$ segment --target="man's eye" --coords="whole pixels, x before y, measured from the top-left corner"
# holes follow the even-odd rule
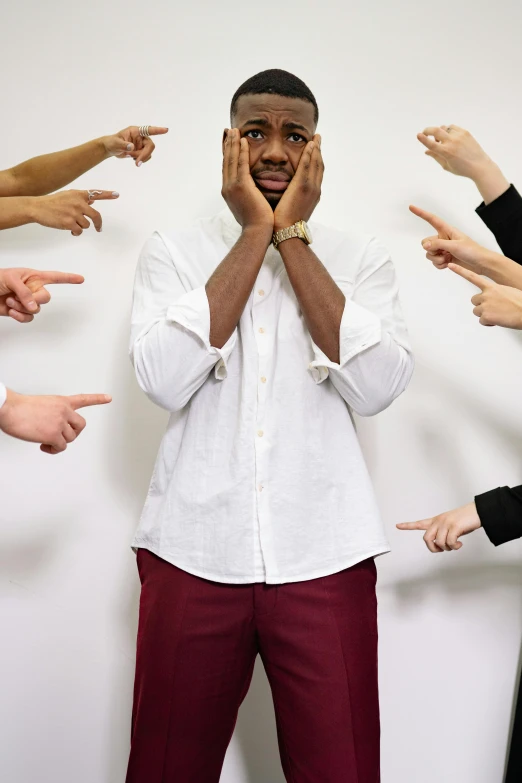
[[[290,140],[295,143],[304,142],[306,141],[303,136],[300,135],[300,134],[294,133],[289,136]]]
[[[263,138],[262,137],[262,133],[258,130],[251,130],[246,133],[245,136],[255,139]]]

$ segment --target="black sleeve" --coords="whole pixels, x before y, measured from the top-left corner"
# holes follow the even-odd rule
[[[514,186],[510,185],[509,189],[488,205],[482,204],[475,210],[494,235],[504,255],[522,265],[522,198]]]
[[[475,501],[479,518],[486,533],[493,544],[497,546],[522,536],[522,485],[513,488],[505,487],[495,489],[475,497]]]

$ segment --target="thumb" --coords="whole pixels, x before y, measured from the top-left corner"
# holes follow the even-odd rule
[[[431,237],[422,241],[422,247],[431,254],[437,254],[443,252],[447,252],[452,254],[455,248],[455,240],[441,239],[437,237]]]
[[[427,530],[430,526],[432,522],[432,519],[427,519],[414,522],[402,523],[397,524],[396,527],[401,530]]]
[[[123,138],[119,136],[111,136],[106,139],[106,147],[112,155],[119,155],[123,154],[128,153],[134,150],[134,144]]]
[[[6,281],[14,294],[26,310],[31,311],[38,311],[38,306],[34,300],[33,293],[27,285],[18,277],[14,274],[10,274],[7,281]]]
[[[66,398],[73,409],[76,409],[91,406],[109,403],[112,399],[110,395],[102,394],[81,394],[77,395],[73,395]]]

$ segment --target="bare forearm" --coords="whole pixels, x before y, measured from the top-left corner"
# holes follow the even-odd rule
[[[481,261],[480,272],[499,284],[508,286],[522,290],[522,267],[514,261],[496,252],[484,249],[484,256]]]
[[[473,179],[486,205],[490,204],[505,192],[510,187],[510,183],[503,174],[500,169],[493,161],[490,161],[478,167]]]
[[[108,155],[102,137],[76,147],[65,150],[36,157],[22,163],[6,171],[0,173],[0,196],[33,196],[46,195],[64,187],[103,161]]]
[[[260,269],[271,238],[271,233],[264,228],[249,228],[244,231],[236,244],[210,277],[206,285],[206,291],[210,309],[210,344],[217,348],[222,348],[231,336],[239,321]]]
[[[29,223],[34,222],[34,212],[33,205],[34,199],[30,197],[10,197],[0,199],[0,230],[21,226]]]
[[[339,362],[340,356],[339,331],[345,304],[345,296],[312,250],[299,239],[287,239],[278,246],[290,280],[304,316],[310,334],[314,342],[332,362]]]

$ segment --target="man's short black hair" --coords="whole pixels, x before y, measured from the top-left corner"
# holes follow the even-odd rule
[[[287,71],[279,69],[270,69],[261,72],[250,78],[241,85],[235,93],[232,99],[230,113],[232,119],[235,114],[238,99],[243,95],[253,95],[269,93],[291,98],[298,98],[310,102],[314,107],[314,120],[317,125],[319,113],[316,100],[312,92],[302,80]]]

